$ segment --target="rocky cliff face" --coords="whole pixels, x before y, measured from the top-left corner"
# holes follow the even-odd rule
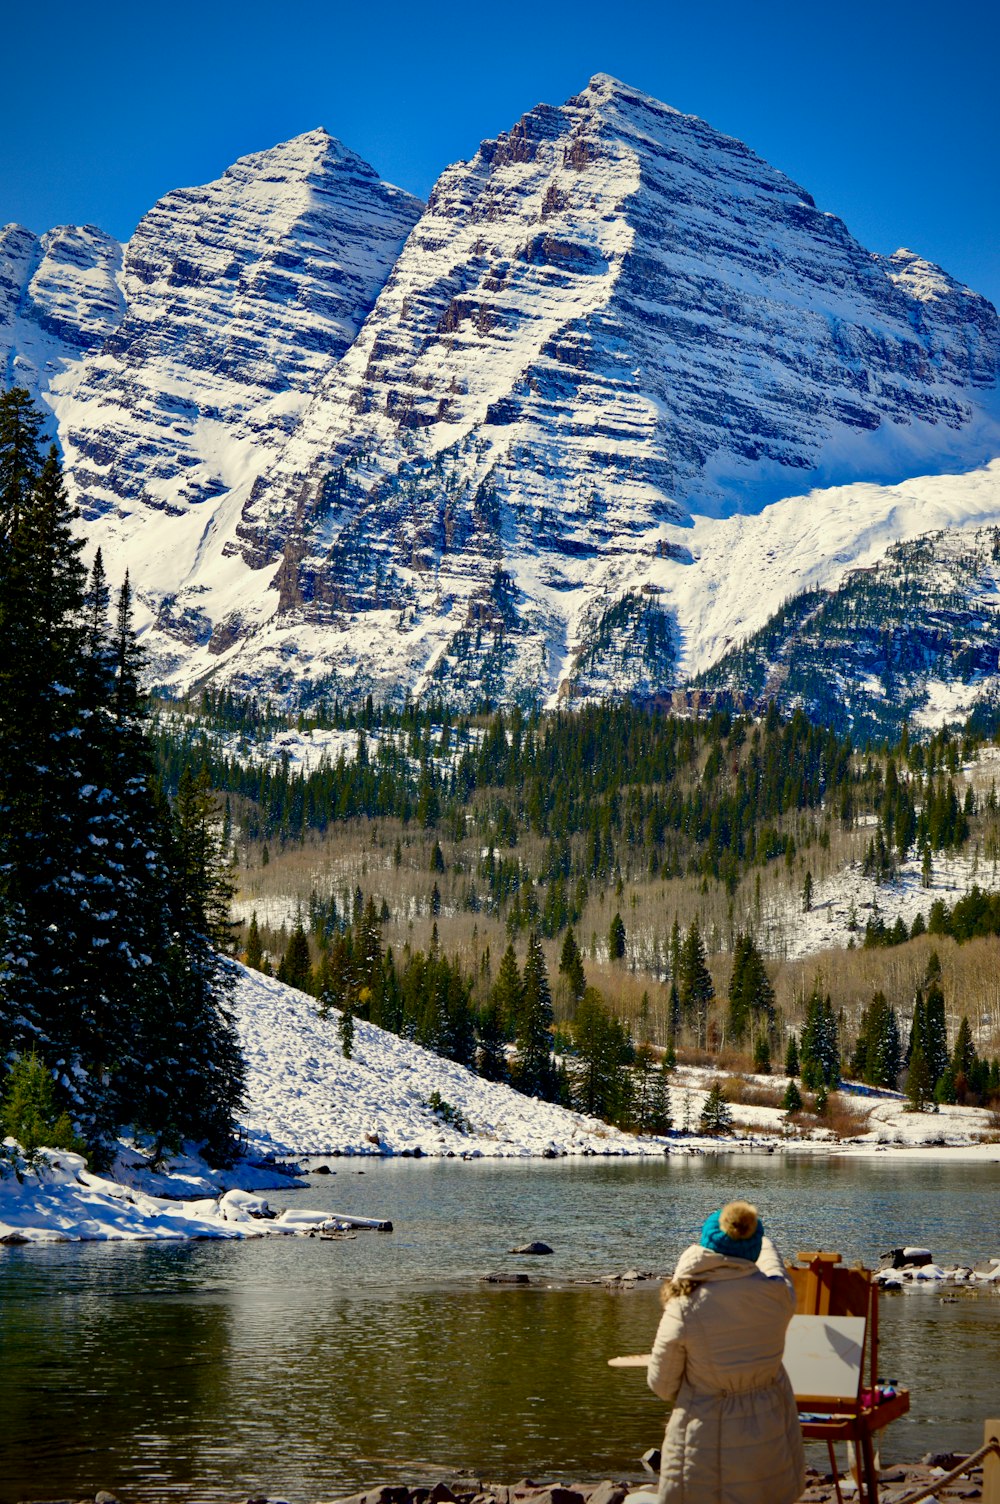
[[[255,647],[294,660],[306,623],[322,633],[322,661],[312,654],[306,677],[333,672],[381,693],[443,681],[465,697],[633,687],[669,675],[676,653],[662,602],[638,595],[648,559],[685,548],[681,528],[693,514],[757,511],[776,496],[856,475],[880,479],[991,457],[998,433],[984,409],[995,393],[1000,331],[991,305],[907,251],[886,260],[869,254],[802,189],[732,139],[602,75],[563,106],[532,109],[511,131],[444,173],[355,344],[324,379],[277,464],[254,484],[237,532],[248,565],[274,564],[279,606]]]
[[[4,386],[25,386],[36,400],[47,398],[54,380],[78,364],[83,356],[100,348],[123,318],[124,303],[119,283],[123,247],[94,226],[61,226],[38,237],[19,225],[0,226],[0,377]]]
[[[214,501],[273,460],[297,421],[306,396],[325,369],[349,347],[421,209],[419,201],[379,180],[373,169],[321,129],[240,160],[214,183],[170,193],[144,217],[126,248],[123,281],[127,313],[98,355],[63,385],[55,401],[71,479],[86,517],[147,507],[181,514]]]
[[[393,696],[439,692],[456,702],[658,692],[703,657],[690,624],[727,616],[691,610],[684,575],[705,577],[703,519],[734,531],[783,496],[817,516],[796,557],[807,573],[824,549],[823,487],[966,469],[1000,454],[997,382],[1000,328],[992,305],[909,251],[874,257],[798,186],[733,139],[601,74],[562,107],[540,106],[440,177],[425,211],[320,130],[240,161],[215,183],[167,195],[144,219],[127,248],[121,281],[127,309],[51,388],[72,479],[93,539],[120,568],[128,564],[146,614],[147,642],[161,680],[180,686],[207,675],[280,695]],[[740,548],[724,545],[727,570],[711,586],[723,598],[742,569]]]
[[[849,571],[837,588],[805,591],[790,600],[760,629],[694,681],[697,687],[722,697],[736,696],[759,708],[773,698],[786,712],[799,705],[817,722],[851,734],[856,743],[898,739],[906,725],[915,731],[976,716],[992,728],[1000,717],[1000,528],[995,527],[931,533],[892,547],[874,564]]]

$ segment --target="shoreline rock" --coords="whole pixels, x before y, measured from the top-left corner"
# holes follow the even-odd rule
[[[655,1481],[648,1476],[631,1475],[626,1479],[605,1479],[583,1482],[559,1478],[540,1481],[526,1477],[512,1484],[496,1484],[458,1473],[418,1484],[380,1483],[348,1495],[336,1495],[314,1504],[625,1504],[629,1496],[640,1493],[648,1500],[655,1498]],[[884,1467],[880,1473],[880,1496],[887,1504],[921,1488],[931,1486],[962,1459],[959,1455],[930,1453],[919,1463],[906,1463]],[[981,1465],[947,1486],[935,1488],[934,1496],[941,1504],[982,1499],[982,1469]],[[832,1474],[808,1466],[806,1486],[798,1504],[835,1504],[836,1492]],[[120,1504],[120,1496],[103,1489],[95,1495],[58,1499],[19,1500],[17,1504]],[[294,1504],[282,1494],[234,1497],[233,1504]],[[141,1499],[129,1498],[126,1504],[147,1504]]]

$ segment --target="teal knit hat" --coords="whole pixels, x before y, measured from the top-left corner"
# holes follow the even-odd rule
[[[756,1263],[761,1251],[764,1227],[754,1208],[750,1207],[745,1203],[730,1203],[725,1207],[712,1213],[704,1222],[700,1238],[701,1246],[727,1257],[745,1259]],[[741,1238],[730,1234],[748,1228],[748,1235]],[[724,1222],[730,1228],[730,1232],[725,1231]],[[731,1215],[738,1209],[737,1216]]]

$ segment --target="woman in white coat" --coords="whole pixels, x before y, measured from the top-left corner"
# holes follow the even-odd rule
[[[732,1202],[706,1219],[699,1243],[683,1252],[672,1279],[663,1287],[664,1308],[647,1372],[651,1390],[672,1405],[663,1448],[658,1504],[795,1504],[805,1487],[805,1463],[796,1403],[782,1360],[786,1330],[795,1308],[792,1288],[775,1245],[765,1236],[756,1209],[744,1202]]]

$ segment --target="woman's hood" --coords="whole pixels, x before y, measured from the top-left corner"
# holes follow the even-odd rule
[[[760,1271],[757,1264],[749,1260],[726,1256],[696,1244],[687,1248],[679,1259],[673,1275],[675,1280],[688,1279],[700,1281],[737,1279]]]

